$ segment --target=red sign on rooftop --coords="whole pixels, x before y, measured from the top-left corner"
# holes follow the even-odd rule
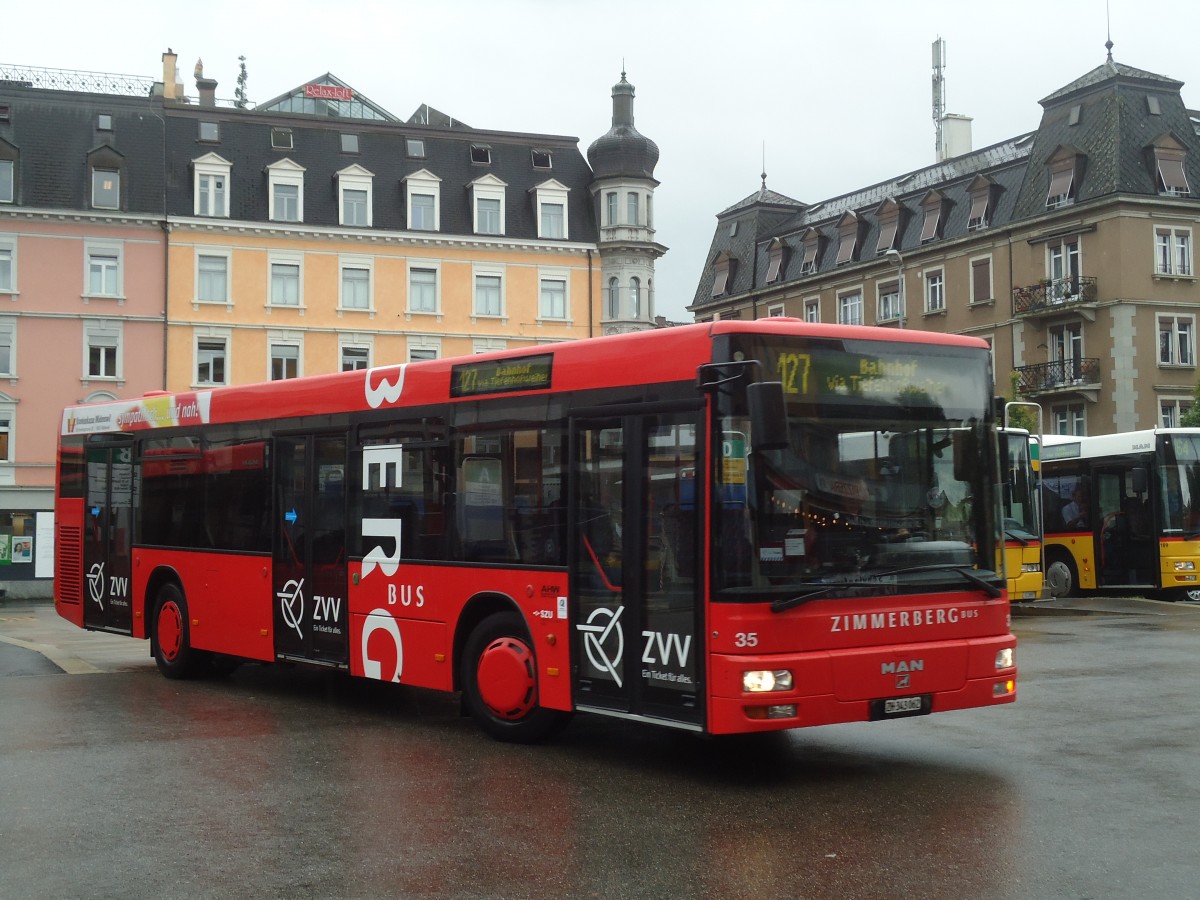
[[[349,88],[331,85],[319,84],[306,84],[304,89],[306,98],[347,101],[353,100],[353,90]]]

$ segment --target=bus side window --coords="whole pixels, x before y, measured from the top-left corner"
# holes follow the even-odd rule
[[[519,557],[507,521],[509,505],[506,496],[503,461],[499,458],[488,456],[464,456],[460,464],[457,496],[458,528],[463,550],[463,558],[467,561],[514,561]]]

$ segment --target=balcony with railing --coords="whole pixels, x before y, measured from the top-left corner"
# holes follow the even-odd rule
[[[1017,392],[1025,397],[1051,393],[1078,392],[1089,394],[1094,399],[1101,386],[1100,363],[1099,358],[1074,358],[1018,367],[1014,370],[1018,373]]]
[[[1031,317],[1062,312],[1071,309],[1077,309],[1095,304],[1097,297],[1097,282],[1094,277],[1075,276],[1066,278],[1044,280],[1032,285],[1013,288],[1013,315]]]

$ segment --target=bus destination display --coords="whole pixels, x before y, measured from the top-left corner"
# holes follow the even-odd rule
[[[552,355],[545,354],[536,356],[464,363],[451,367],[450,397],[456,398],[488,394],[530,390],[549,389],[551,384]]]

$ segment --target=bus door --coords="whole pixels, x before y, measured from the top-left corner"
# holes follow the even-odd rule
[[[1127,464],[1099,466],[1094,470],[1093,481],[1097,513],[1098,587],[1122,586],[1158,587],[1157,542],[1154,530],[1145,468],[1131,461]]]
[[[274,635],[276,657],[344,666],[348,663],[349,620],[347,594],[345,466],[347,443],[344,433],[276,436],[274,461],[275,516],[273,557]]]
[[[569,509],[573,653],[573,689],[576,708],[676,722],[690,728],[702,725],[704,712],[702,608],[698,600],[702,585],[695,486],[699,410],[674,408],[656,412],[572,420],[571,436],[572,484]]]
[[[84,628],[132,634],[131,561],[134,486],[133,443],[127,440],[119,443],[107,442],[88,443],[86,451],[86,482],[83,560],[85,591]]]

